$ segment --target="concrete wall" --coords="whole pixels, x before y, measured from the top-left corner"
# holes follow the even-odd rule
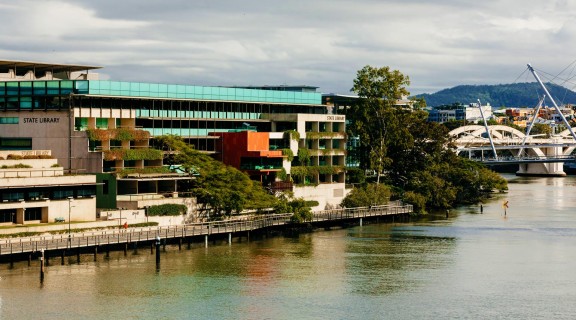
[[[334,183],[330,184],[320,184],[316,186],[294,186],[294,198],[303,198],[306,200],[314,200],[319,202],[319,205],[317,207],[313,207],[312,210],[324,210],[327,204],[334,206],[339,206],[342,201],[348,192],[345,188],[345,183]]]

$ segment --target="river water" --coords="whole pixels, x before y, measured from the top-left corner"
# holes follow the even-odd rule
[[[162,256],[161,270],[156,272],[155,256],[143,248],[136,254],[111,253],[110,260],[100,256],[96,263],[91,256],[84,256],[80,264],[60,265],[57,258],[47,269],[45,281],[40,285],[38,261],[28,267],[27,262],[17,263],[13,269],[0,265],[0,319],[362,319],[575,319],[576,312],[576,178],[536,178],[505,176],[510,179],[509,192],[484,203],[482,214],[479,205],[451,210],[448,218],[443,214],[403,223],[372,224],[350,228],[316,232],[291,238],[280,237],[211,245],[207,248],[197,243],[190,251],[169,246]],[[508,201],[509,207],[504,215],[503,201]]]

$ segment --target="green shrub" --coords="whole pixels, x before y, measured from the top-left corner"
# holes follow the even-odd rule
[[[187,208],[185,205],[179,204],[164,204],[160,205],[150,206],[147,211],[147,215],[150,216],[176,216],[181,215],[186,213]]]
[[[20,160],[24,158],[20,155],[13,154],[9,154],[7,157],[8,160]]]
[[[154,149],[148,148],[143,148],[141,149],[117,149],[107,150],[103,152],[103,156],[105,161],[124,160],[158,160],[163,158],[163,154],[161,150]]]
[[[282,149],[282,154],[286,156],[287,156],[287,160],[291,162],[294,158],[294,154],[292,150],[288,148],[284,148],[286,149]]]
[[[404,193],[403,197],[403,201],[406,203],[413,205],[413,209],[414,213],[425,213],[426,198],[422,195],[411,191],[408,191]]]
[[[297,142],[300,140],[300,136],[299,132],[298,132],[294,130],[286,130],[288,131],[284,131],[285,136],[286,136],[290,139]]]

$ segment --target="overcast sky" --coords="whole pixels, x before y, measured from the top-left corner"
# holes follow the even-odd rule
[[[462,84],[492,84],[534,81],[527,73],[518,79],[529,62],[537,69],[556,74],[574,61],[576,48],[576,1],[568,0],[435,0],[282,0],[83,0],[69,1],[47,0],[3,0],[0,4],[0,59],[95,65],[105,67],[99,71],[103,79],[205,85],[310,85],[319,87],[319,92],[349,94],[357,71],[367,64],[376,67],[389,66],[409,76],[411,81],[409,90],[412,94],[429,93]]]

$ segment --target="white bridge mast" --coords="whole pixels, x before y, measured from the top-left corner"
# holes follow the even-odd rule
[[[543,83],[533,68],[530,64],[527,64],[528,68],[531,72],[539,84],[540,84],[544,91],[546,95],[551,101],[554,107],[559,114],[563,121],[566,126],[570,132],[575,141],[576,141],[576,136],[567,120],[562,113],[560,109],[553,98],[552,97]]]
[[[487,123],[486,118],[483,111],[482,106],[480,99],[478,99],[478,105],[481,116],[483,120],[483,122],[492,150],[494,154],[495,160],[498,161],[498,158],[494,143],[493,142]]]

